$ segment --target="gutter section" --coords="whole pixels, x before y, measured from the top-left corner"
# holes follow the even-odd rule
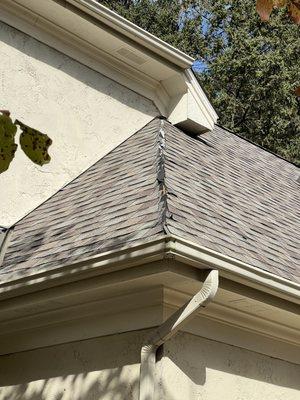
[[[209,266],[218,269],[223,277],[239,282],[258,289],[263,290],[294,302],[300,305],[300,283],[294,282],[251,265],[191,242],[172,235],[168,241],[166,253],[173,257],[179,261],[193,265]]]
[[[2,276],[2,282],[0,282],[0,300],[5,298],[16,297],[22,294],[29,293],[60,285],[65,283],[72,282],[131,267],[165,259],[173,259],[203,270],[210,268],[219,270],[221,276],[231,280],[287,300],[293,303],[300,304],[300,284],[281,277],[209,249],[172,235],[168,235],[151,241],[146,240],[140,241],[133,246],[128,246],[107,252],[82,260],[75,264],[68,264],[57,266],[51,269],[36,269],[27,275]]]
[[[121,33],[125,36],[140,44],[174,64],[184,69],[191,67],[193,63],[194,59],[186,54],[141,28],[97,2],[93,0],[65,0],[65,7],[68,8],[68,4],[75,6],[83,11],[99,20],[106,25]]]

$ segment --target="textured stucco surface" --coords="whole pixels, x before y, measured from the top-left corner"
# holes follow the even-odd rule
[[[135,332],[82,341],[64,345],[57,346],[0,357],[0,400],[108,400],[130,400],[137,399],[138,393],[139,363],[139,355],[144,333]]]
[[[255,400],[259,399],[268,400],[294,400],[299,398],[300,388],[300,366],[233,346],[202,338],[186,333],[180,333],[164,345],[164,355],[160,370],[159,398],[166,400],[180,400],[184,399],[195,400]]]
[[[152,102],[51,48],[5,24],[0,21],[0,86],[1,90],[0,109],[10,109],[12,116],[33,127],[46,133],[54,140],[49,150],[52,159],[51,163],[43,167],[36,166],[30,162],[22,152],[18,150],[9,170],[0,175],[1,206],[0,211],[0,226],[7,226],[15,222],[103,156],[152,119],[158,112]]]
[[[92,339],[30,351],[0,357],[0,400],[138,400],[140,348],[149,332],[144,330]],[[158,351],[156,400],[218,400],[222,399],[229,400],[294,400],[298,398],[300,386],[300,366],[235,347],[184,333],[180,333],[164,345],[164,349]]]

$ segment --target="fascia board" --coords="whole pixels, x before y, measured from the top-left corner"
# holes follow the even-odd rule
[[[183,239],[170,235],[151,241],[141,241],[133,246],[127,246],[120,249],[111,251],[83,260],[76,264],[66,265],[53,269],[42,269],[33,274],[22,277],[17,276],[9,281],[0,284],[0,300],[21,295],[35,291],[49,288],[70,282],[78,281],[95,276],[152,262],[171,258],[200,269],[214,268],[219,270],[220,276],[232,281],[240,283],[294,303],[300,304],[300,284],[291,281],[248,264]]]
[[[206,95],[197,80],[192,70],[188,68],[185,72],[185,77],[187,84],[192,92],[194,93],[194,97],[198,99],[196,100],[203,105],[208,116],[209,114],[214,121],[218,120],[218,116],[208,99]]]
[[[218,116],[209,101],[194,75],[191,69],[186,69],[185,71],[177,74],[166,80],[162,81],[162,84],[171,98],[169,103],[168,114],[168,118],[171,123],[186,131],[195,135],[210,131],[214,129],[214,126],[218,119]]]
[[[278,297],[300,304],[300,284],[281,277],[251,265],[212,250],[189,241],[172,235],[168,240],[166,254],[184,263],[203,268],[215,268],[220,271],[220,275],[230,280],[242,283],[245,285],[265,291]]]
[[[158,38],[150,33],[127,20],[94,0],[66,0],[65,3],[67,8],[67,3],[71,4],[79,8],[85,12],[93,16],[110,27],[142,45],[180,67],[185,69],[192,66],[194,59],[186,54]]]
[[[213,129],[218,117],[215,112],[190,69],[193,59],[111,11],[93,0],[46,0],[39,2],[32,0],[1,0],[0,5],[0,19],[98,72],[153,101],[160,113],[171,121],[175,121],[178,126],[189,131],[194,134],[199,134]],[[141,65],[135,64],[127,57],[123,57],[117,52],[123,49],[130,50],[136,57],[141,57],[145,62]],[[177,102],[186,104],[179,104],[180,115],[174,115],[174,108]],[[186,93],[188,100],[183,100]]]

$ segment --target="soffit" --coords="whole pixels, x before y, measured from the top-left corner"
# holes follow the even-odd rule
[[[167,315],[189,300],[199,289],[205,277],[205,272],[169,259],[166,259],[111,273],[105,273],[100,276],[62,285],[58,287],[2,301],[0,315],[1,340],[0,353],[5,354],[61,343],[132,330],[153,327],[163,322]],[[192,333],[273,356],[297,362],[297,349],[299,345],[299,306],[259,291],[250,289],[221,278],[217,296],[209,306],[201,310],[195,319],[184,329]],[[85,325],[85,330],[77,328]]]
[[[169,117],[171,122],[187,128],[197,133],[213,129],[217,116],[204,93],[195,79],[191,78],[190,68],[193,60],[188,56],[138,27],[92,0],[75,0],[65,1],[45,0],[41,1],[29,0],[2,0],[0,4],[1,20],[28,34],[75,59],[112,79],[152,100],[158,108],[162,115]]]

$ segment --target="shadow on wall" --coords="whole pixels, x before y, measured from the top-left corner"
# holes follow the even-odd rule
[[[0,400],[96,400],[104,399],[111,400],[136,399],[138,394],[140,347],[142,343],[143,333],[126,333],[122,334],[93,339],[24,352],[0,357]]]
[[[213,399],[218,398],[234,400],[258,398],[265,399],[294,399],[296,391],[300,391],[300,365],[295,364],[237,347],[185,333],[180,333],[166,344],[164,348],[165,364],[165,373],[162,378],[163,398],[169,400],[180,399],[176,386],[180,389],[180,386],[186,386],[189,400],[204,399],[209,398]]]
[[[27,384],[21,384],[17,386],[13,386],[6,389],[2,394],[0,388],[0,400],[64,400],[68,399],[77,400],[96,400],[100,399],[115,400],[136,399],[138,391],[138,383],[137,379],[131,379],[130,383],[126,379],[126,374],[123,367],[106,372],[102,372],[100,377],[95,373],[84,373],[76,375],[63,376],[58,378],[45,379]]]
[[[149,330],[132,332],[92,339],[7,355],[0,357],[0,400],[137,400],[139,391],[140,352],[145,336],[149,334]]]
[[[137,400],[139,388],[139,371],[140,349],[149,330],[140,332],[131,332],[49,347],[0,357],[0,400]],[[176,337],[170,340],[158,354],[157,377],[158,398],[169,400],[192,400],[221,398],[233,400],[240,399],[253,399],[260,393],[262,399],[293,399],[293,389],[300,389],[299,374],[300,367],[286,362],[228,345],[186,334],[179,333]]]
[[[14,48],[20,52],[49,66],[64,73],[101,93],[113,98],[119,102],[142,112],[147,113],[152,116],[154,108],[149,110],[148,104],[149,100],[145,98],[145,103],[140,99],[144,98],[140,95],[128,97],[128,89],[117,83],[103,76],[103,79],[99,79],[99,73],[86,66],[66,55],[22,32],[0,21],[0,41]],[[29,64],[27,68],[31,68],[31,74],[36,73]]]

